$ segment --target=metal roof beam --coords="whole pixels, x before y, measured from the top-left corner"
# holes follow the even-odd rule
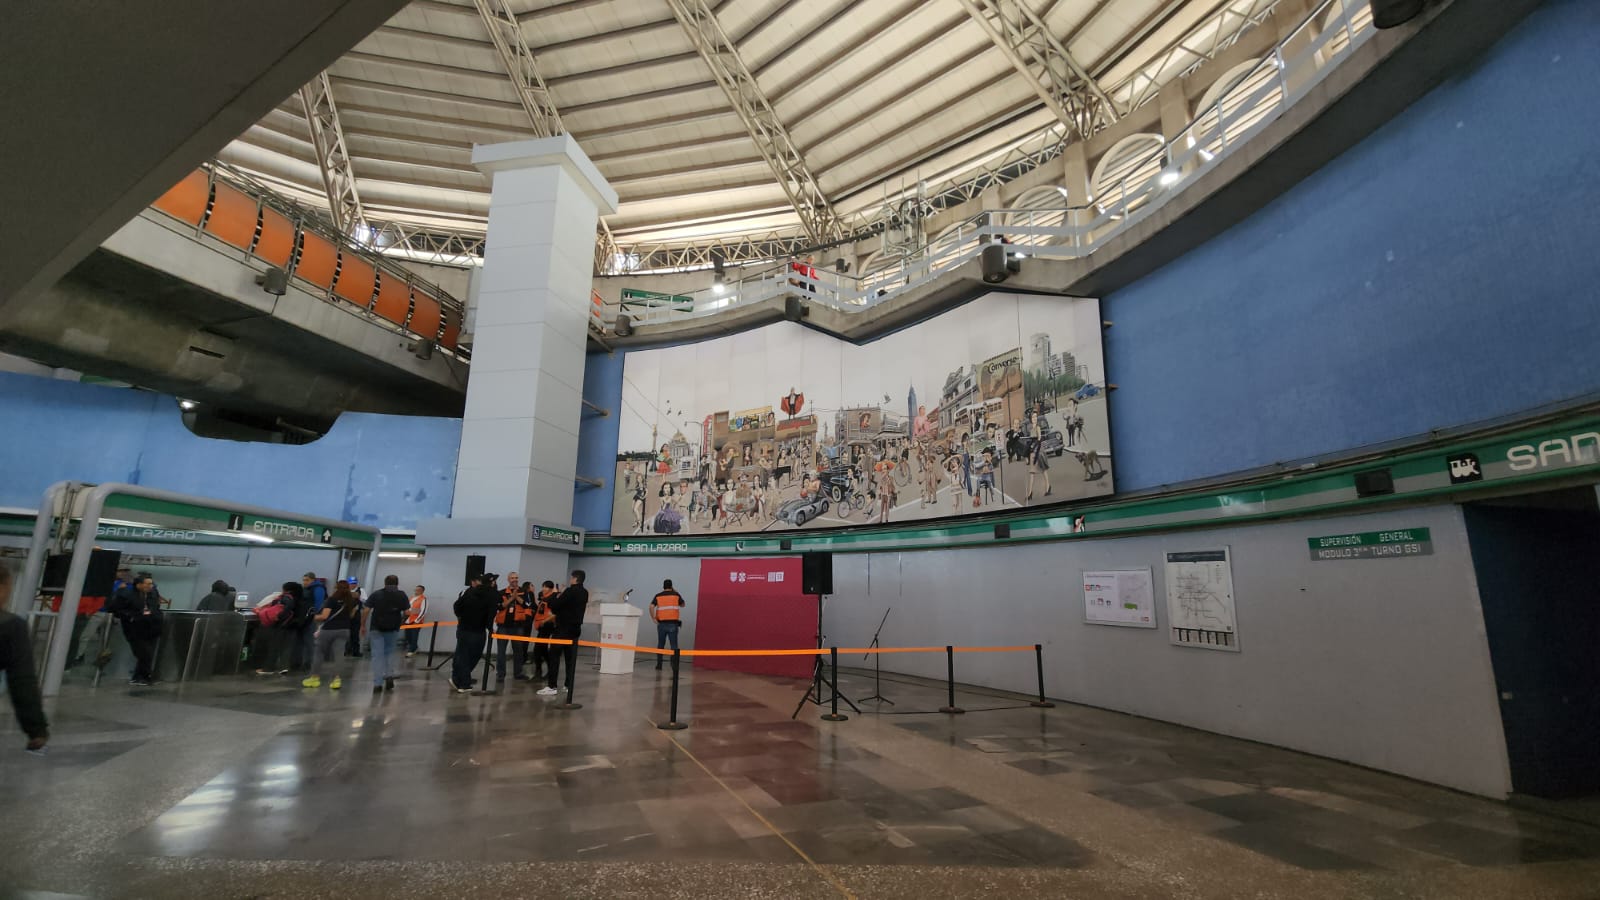
[[[410,87],[341,76],[331,76],[332,83],[336,85],[405,97],[428,99],[498,110],[517,110],[521,108],[518,103],[441,91]]]
[[[475,5],[510,77],[521,104],[529,117],[536,136],[548,137],[566,132],[559,113],[551,98],[548,87],[540,73],[536,58],[527,43],[517,19],[506,0],[474,0]]]
[[[816,68],[801,74],[799,78],[775,90],[772,95],[775,102],[781,102],[795,91],[806,86],[837,66],[845,62],[885,35],[897,25],[906,20],[923,4],[924,0],[910,0],[889,12],[878,27],[862,30],[857,38],[847,46],[831,47],[829,65]],[[777,58],[760,66],[763,73]],[[959,15],[954,21],[960,21]]]
[[[348,119],[354,116],[370,116],[387,119],[395,119],[459,130],[493,132],[506,135],[513,139],[526,139],[529,135],[528,126],[516,126],[428,114],[403,109],[374,107],[351,103],[345,103],[340,106],[343,116]]]
[[[312,81],[300,88],[299,95],[305,114],[334,225],[342,234],[360,240],[366,236],[367,224],[328,75],[324,70]]]
[[[1094,79],[1073,57],[1026,0],[957,0],[1063,124],[1079,139],[1086,139],[1118,120],[1118,111]]]
[[[809,234],[819,242],[835,239],[842,233],[840,220],[797,146],[732,41],[724,31],[706,0],[667,0],[687,35],[705,60],[713,75],[746,126],[758,150],[766,160]]]

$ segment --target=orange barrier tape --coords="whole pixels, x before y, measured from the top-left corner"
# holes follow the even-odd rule
[[[631,651],[670,657],[673,651],[642,646],[591,641],[539,637],[491,632],[492,639],[562,646],[572,645]],[[801,649],[738,650],[681,650],[682,657],[706,656],[817,656],[830,654],[831,648],[805,648]],[[841,655],[858,654],[911,653],[942,652],[947,648],[941,647],[915,647],[837,648]],[[952,647],[953,651],[959,653],[984,652],[1032,652],[1035,648],[1033,644],[1016,646]],[[401,626],[402,630],[426,628],[436,626],[458,625],[457,621],[429,622]]]

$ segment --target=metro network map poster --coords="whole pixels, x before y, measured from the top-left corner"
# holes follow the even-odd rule
[[[1036,507],[1111,494],[1113,473],[1098,300],[995,293],[860,347],[790,322],[690,345],[626,354],[611,531],[615,536],[742,533],[904,522]]]

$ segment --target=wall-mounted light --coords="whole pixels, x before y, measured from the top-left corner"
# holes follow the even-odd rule
[[[184,399],[180,399],[179,404],[180,408],[185,411],[190,411],[195,409],[198,405],[196,401]]]
[[[377,556],[381,559],[403,559],[414,560],[421,559],[423,554],[415,551],[380,551]]]
[[[724,272],[719,271],[714,274],[712,286],[712,292],[719,295],[724,294],[727,288],[726,281],[726,276]]]
[[[1159,178],[1159,183],[1163,186],[1170,186],[1175,184],[1180,180],[1180,176],[1178,172],[1172,169],[1169,169],[1162,172]]]

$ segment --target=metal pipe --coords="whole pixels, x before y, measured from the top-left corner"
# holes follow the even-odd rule
[[[953,646],[946,645],[947,663],[947,695],[948,699],[947,706],[940,708],[938,711],[949,714],[961,714],[965,711],[955,705],[955,690],[953,672]]]
[[[1047,701],[1045,695],[1044,679],[1042,661],[1042,645],[1036,643],[1034,647],[1036,659],[1036,665],[1038,688],[1037,700],[1033,701],[1030,705],[1037,708],[1052,708],[1056,705]]]
[[[662,730],[682,730],[688,726],[677,721],[680,680],[680,649],[674,648],[672,658],[672,670],[670,694],[669,715],[669,721],[657,727]]]
[[[849,717],[839,713],[838,707],[839,695],[838,672],[838,648],[834,646],[829,648],[830,652],[831,682],[832,693],[830,713],[824,714],[821,718],[827,721],[844,721]]]
[[[56,508],[62,496],[76,482],[60,481],[47,488],[43,495],[40,507],[37,512],[28,555],[25,561],[21,579],[12,592],[9,603],[9,611],[21,616],[30,609],[36,598],[48,549],[51,525],[56,516]]]

